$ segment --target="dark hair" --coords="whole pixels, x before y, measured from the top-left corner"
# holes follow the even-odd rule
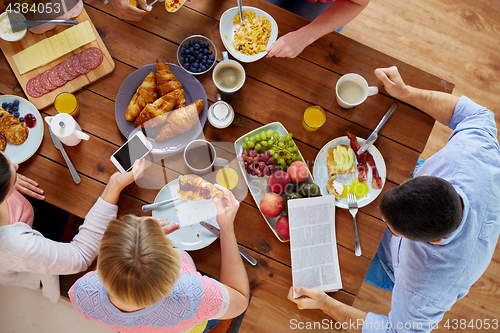
[[[436,241],[448,235],[457,228],[461,220],[462,209],[460,197],[456,191],[450,183],[441,178],[430,176],[421,176],[405,181],[400,185],[391,189],[384,194],[381,200],[380,207],[382,214],[388,225],[390,225],[394,231],[412,240],[425,242]]]
[[[7,158],[5,154],[0,153],[0,202],[3,202],[5,198],[9,192],[11,187],[11,181],[12,177],[11,164],[9,160]]]

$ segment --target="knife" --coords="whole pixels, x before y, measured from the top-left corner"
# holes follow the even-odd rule
[[[219,238],[220,236],[220,230],[216,227],[206,222],[203,221],[198,223],[214,235]],[[248,261],[252,266],[256,266],[258,262],[257,261],[257,260],[247,253],[240,248],[238,247],[240,255]]]
[[[75,182],[75,183],[79,184],[81,181],[81,179],[73,165],[69,157],[65,151],[63,146],[60,140],[54,134],[51,130],[49,125],[49,132],[53,142],[56,148],[60,150],[64,159],[66,163]]]
[[[76,25],[79,23],[78,20],[74,19],[69,19],[65,20],[9,20],[11,25],[21,26],[30,28],[35,27],[42,24],[65,25]]]
[[[364,152],[371,146],[372,146],[375,141],[378,137],[378,133],[382,127],[396,109],[398,105],[396,104],[398,103],[392,103],[388,110],[384,116],[375,129],[368,138],[362,145],[357,152],[358,155],[363,153]]]
[[[146,205],[143,205],[142,208],[143,212],[146,212],[157,208],[164,205],[175,201],[179,199],[178,197],[173,197],[175,198],[165,200],[160,202],[155,203]]]

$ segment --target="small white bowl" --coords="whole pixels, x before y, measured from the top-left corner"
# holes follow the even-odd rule
[[[238,15],[238,7],[233,7],[224,12],[221,17],[219,28],[222,41],[225,47],[233,57],[239,61],[248,63],[253,62],[262,58],[267,54],[267,51],[261,52],[254,55],[246,55],[238,51],[236,51],[232,44],[235,30],[233,28],[233,20],[236,15]],[[267,44],[267,48],[271,46],[277,39],[278,33],[278,27],[276,21],[270,15],[258,8],[246,6],[242,6],[243,11],[249,10],[256,13],[257,16],[265,17],[271,24],[271,35]]]
[[[5,12],[0,15],[0,36],[3,40],[11,42],[15,42],[20,40],[24,38],[27,32],[27,28],[23,27],[22,34],[18,34],[14,37],[12,37],[6,36],[6,33],[10,31],[11,34],[12,32],[11,25],[10,25],[8,14],[11,18],[19,20],[26,20],[26,19],[22,13],[13,12],[7,13],[9,12]]]

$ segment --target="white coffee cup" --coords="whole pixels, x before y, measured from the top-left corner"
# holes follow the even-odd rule
[[[378,93],[378,88],[374,86],[370,87],[367,82],[362,76],[352,73],[343,75],[337,82],[336,87],[336,98],[339,105],[343,108],[351,108],[361,104],[365,101],[367,97]]]
[[[223,60],[216,65],[213,71],[212,75],[213,81],[217,88],[222,92],[226,94],[231,94],[239,90],[243,85],[245,81],[246,76],[245,71],[242,65],[238,62],[234,60],[228,59],[228,54],[225,50],[223,53],[222,51]]]
[[[222,167],[228,165],[229,161],[222,158],[216,157],[216,151],[214,146],[209,142],[203,139],[194,140],[187,145],[184,151],[184,160],[189,169],[193,172],[197,174],[202,174],[206,173],[211,172],[214,165]]]

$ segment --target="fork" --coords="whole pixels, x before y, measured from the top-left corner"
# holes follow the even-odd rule
[[[350,214],[353,216],[354,229],[355,237],[355,255],[360,257],[362,253],[359,240],[357,226],[356,219],[356,215],[358,211],[358,206],[356,198],[354,194],[355,193],[348,193],[347,195],[348,201],[348,205]]]

